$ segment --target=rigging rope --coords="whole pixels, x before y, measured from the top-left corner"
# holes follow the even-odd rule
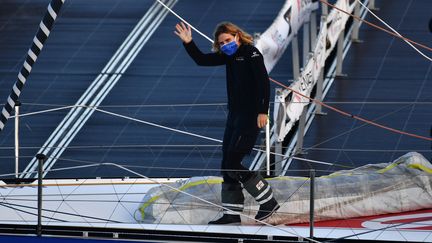
[[[202,201],[210,206],[216,206],[219,208],[224,208],[218,205],[213,205],[212,203],[194,196],[186,192],[177,189],[169,185],[163,184],[159,182],[154,179],[149,178],[130,169],[124,166],[119,165],[115,163],[95,163],[90,165],[82,166],[82,168],[86,168],[98,166],[114,166],[121,169],[129,172],[138,176],[146,179],[162,186],[167,187],[173,190],[186,195],[191,196],[201,201]],[[406,224],[413,223],[408,221],[408,223],[404,223],[392,225],[378,229],[372,229],[366,232],[373,232],[377,230],[384,230]],[[298,235],[280,227],[281,226],[275,226],[264,223],[264,225],[277,229],[290,234]],[[91,219],[103,220],[103,219],[91,216],[87,216],[77,213],[75,214],[71,214],[69,215],[83,217]],[[361,233],[342,237],[343,238],[338,238],[338,240],[366,233],[365,231]],[[52,169],[52,171],[59,170],[65,170],[70,169],[68,166],[64,168],[56,169]],[[420,219],[413,222],[420,222],[425,220]],[[14,205],[11,203],[6,203],[2,205]],[[58,212],[51,210],[46,210],[52,212]],[[64,212],[59,211],[60,214],[63,214]],[[22,205],[15,204],[15,206],[20,206]],[[328,217],[329,220],[334,218]],[[111,202],[117,202],[116,200]],[[291,214],[290,212],[285,214]],[[330,243],[333,240],[329,240]],[[318,242],[317,240],[312,242]],[[284,225],[289,227],[289,225]]]
[[[181,194],[184,194],[191,197],[196,199],[208,205],[221,209],[232,212],[234,212],[230,209],[194,195],[174,187],[167,184],[161,183],[155,179],[146,176],[128,168],[124,166],[114,163],[109,163],[102,162],[104,163],[98,163],[80,166],[66,167],[65,168],[51,169],[46,171],[54,171],[67,170],[79,168],[87,168],[101,166],[113,166],[137,176],[148,180],[163,187],[166,187]],[[280,227],[272,225],[266,222],[257,220],[250,216],[241,213],[242,216],[252,220],[259,223],[263,226],[267,226],[289,234],[309,240],[310,242],[321,243],[319,241],[302,236],[296,233]],[[34,171],[26,173],[34,173]]]
[[[0,117],[0,132],[3,130],[6,123],[9,118],[22,91],[25,83],[31,71],[33,66],[42,50],[43,45],[48,38],[53,27],[57,17],[64,2],[64,0],[52,0],[50,4],[48,5],[47,10],[42,20],[39,25],[39,29],[33,39],[33,42],[27,53],[27,55],[22,67],[18,75],[17,80],[14,85],[8,98],[1,112]]]
[[[412,40],[403,36],[396,32],[396,33],[393,32],[386,29],[361,18],[350,13],[345,11],[345,10],[339,8],[334,5],[329,3],[325,0],[318,0],[321,2],[335,9],[352,17],[359,21],[363,22],[373,27],[389,34],[393,36],[401,39],[407,42],[411,43],[427,50],[432,51],[432,48],[425,45]]]
[[[359,0],[356,1],[364,8],[373,16],[386,26],[388,28],[400,37],[402,37],[403,40],[417,52],[428,60],[432,62],[432,58],[430,57],[429,57],[419,50],[412,44],[407,40],[405,38],[404,40],[402,35],[389,25],[383,20],[374,13],[366,6]],[[431,50],[432,52],[432,49]]]
[[[408,136],[425,140],[430,141],[432,141],[432,138],[403,131],[386,126],[370,120],[361,117],[356,115],[354,115],[339,109],[333,106],[331,106],[321,101],[312,98],[305,95],[271,78],[269,79],[274,83],[278,84],[278,85],[287,89],[301,96],[325,107],[338,113],[343,115],[369,124],[389,131],[400,134]]]
[[[96,107],[100,108],[147,108],[174,107],[183,107],[206,106],[227,106],[227,102],[218,102],[214,103],[186,103],[164,104],[135,104],[113,105],[100,105]],[[386,105],[408,104],[431,105],[432,101],[327,101],[326,104],[363,104]],[[61,107],[74,107],[79,106],[89,108],[96,106],[84,105],[80,105],[58,104],[34,103],[22,102],[21,105],[39,106],[56,107],[60,108]],[[281,103],[285,102],[278,102],[271,101],[268,103],[272,104]],[[306,103],[301,101],[295,101],[292,103]]]
[[[145,176],[124,167],[123,166],[111,163],[100,163],[96,166],[103,165],[108,165],[115,166],[119,168],[127,171],[136,175],[138,175],[144,178],[151,180],[151,179]],[[221,206],[214,204],[198,197],[197,197],[185,192],[179,191],[180,193],[184,193],[197,199],[210,204],[210,205],[222,208]],[[341,114],[357,119],[361,120],[360,117],[354,116],[348,113],[339,110],[335,108],[333,109],[328,107],[328,108],[333,110],[342,112]],[[291,234],[295,235],[297,235],[293,233],[265,223],[261,222],[268,226],[284,231]],[[387,128],[387,131],[388,130],[396,132],[403,132],[395,129],[389,130],[392,128]],[[313,242],[318,242],[318,241],[311,239],[305,238]],[[313,99],[306,96],[305,97],[315,102],[317,102]],[[108,114],[110,114],[108,112],[99,110],[100,109],[95,109]],[[327,107],[329,105],[323,105],[325,104],[321,102],[322,105]],[[417,138],[422,138],[422,136],[415,135],[419,137]],[[163,4],[160,0],[156,0],[162,4]],[[374,125],[380,125],[378,124],[368,123]],[[220,140],[213,139],[216,141],[220,142]],[[286,86],[282,85],[280,86],[287,88]],[[363,119],[362,121],[366,122],[367,120]],[[170,187],[172,188],[171,189],[177,190],[178,189]],[[409,133],[405,133],[405,135],[409,135]],[[381,128],[386,128],[382,126],[381,124]],[[175,14],[171,9],[170,11]],[[206,138],[207,139],[206,137],[202,136],[202,138]],[[169,188],[168,184],[163,186],[168,186]],[[181,132],[186,133],[186,132],[181,131]],[[154,125],[158,125],[156,124],[151,124]],[[272,80],[272,82],[276,82],[274,81]],[[414,135],[416,134],[412,134],[410,135]],[[178,131],[175,132],[179,132],[179,129]],[[227,210],[226,208],[223,209]],[[230,211],[229,208],[228,211]],[[192,134],[187,134],[190,135]]]
[[[200,135],[193,133],[180,130],[157,124],[126,116],[100,109],[96,108],[90,108],[113,116],[115,116],[120,117],[126,119],[141,123],[148,125],[153,126],[172,131],[187,135],[196,137],[216,142],[221,143],[222,143],[222,140]],[[297,157],[292,156],[291,158],[292,158],[313,163],[316,163],[328,165],[336,165],[331,163],[320,161],[308,159]],[[281,161],[285,160],[291,156],[286,157],[286,155],[273,152],[270,152],[270,154],[281,156],[284,158]],[[255,151],[261,152],[265,153],[266,151],[262,149],[254,148],[252,149]]]
[[[364,122],[389,131],[408,136],[429,141],[432,141],[432,138],[406,132],[386,126],[358,116],[354,115],[331,106],[307,96],[304,95],[275,80],[269,77],[270,81],[295,93],[314,102],[319,104],[348,117]],[[426,46],[413,41],[405,37],[396,34],[362,19],[359,17],[351,14],[323,0],[320,0],[321,2],[330,6],[340,11],[353,17],[360,21],[363,21],[368,24],[379,29],[404,40],[412,43],[428,50],[432,51],[432,48]],[[182,18],[171,9],[167,6],[163,4],[164,7],[168,9],[172,13],[182,21],[185,19]],[[213,40],[212,40],[204,34],[200,32],[197,32],[203,36],[213,44]],[[186,21],[185,23],[193,29],[196,30],[196,28]],[[156,0],[159,2],[162,4],[160,0]]]

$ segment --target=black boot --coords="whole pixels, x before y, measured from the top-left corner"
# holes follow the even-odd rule
[[[222,184],[221,197],[222,205],[224,208],[224,213],[219,219],[211,221],[207,224],[216,224],[220,225],[227,224],[240,224],[241,222],[240,214],[243,210],[244,197],[242,192],[242,188],[239,182],[232,181],[224,175],[224,181]],[[227,183],[227,178],[230,183]]]
[[[275,211],[279,209],[279,206],[277,202],[274,197],[272,189],[268,183],[261,175],[257,173],[252,173],[247,178],[243,178],[243,183],[244,187],[255,199],[260,205],[260,207],[255,219],[260,221],[265,219],[271,216]]]
[[[255,219],[261,221],[266,219],[270,217],[273,213],[277,211],[280,207],[276,200],[273,197],[271,200],[265,203],[260,205],[259,210],[256,216],[255,215]]]
[[[223,215],[223,216],[216,220],[212,221],[211,221],[207,224],[222,225],[226,225],[241,224],[241,220],[240,215],[224,214]]]

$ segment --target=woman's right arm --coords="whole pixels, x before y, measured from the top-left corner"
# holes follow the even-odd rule
[[[195,41],[191,41],[188,43],[183,43],[184,46],[187,52],[196,63],[197,65],[204,66],[214,66],[226,64],[225,63],[224,57],[220,54],[216,53],[211,53],[205,54],[201,52],[194,42]]]
[[[214,53],[210,53],[206,54],[202,53],[192,40],[191,28],[182,23],[176,25],[176,31],[173,32],[181,39],[186,50],[191,57],[198,65],[205,66],[214,66],[221,65],[225,64],[225,59],[222,54]]]

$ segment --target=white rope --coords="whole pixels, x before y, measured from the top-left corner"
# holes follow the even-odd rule
[[[352,149],[332,148],[317,148],[311,147],[309,148],[304,148],[305,151],[309,150],[328,151],[335,151],[354,152],[410,152],[414,151],[419,152],[432,152],[432,150],[430,149],[386,149]]]
[[[48,146],[44,147],[38,146],[28,146],[20,147],[20,149],[31,149],[48,148],[53,149],[57,148],[80,149],[105,149],[107,148],[112,149],[121,148],[125,149],[132,148],[159,148],[157,147],[166,148],[188,148],[192,147],[203,148],[211,148],[223,146],[220,144],[165,144],[124,144],[122,145],[91,145],[83,146],[79,145],[75,146]],[[6,146],[4,147],[0,147],[0,150],[8,150],[13,149],[16,147],[10,146]]]
[[[201,32],[189,23],[176,13],[170,8],[161,1],[159,0],[155,0],[159,3],[164,7],[170,12],[178,18],[183,22],[189,26],[198,33],[202,36],[208,40],[212,43],[213,43],[213,40],[207,36],[203,33]]]
[[[48,172],[59,171],[63,171],[67,170],[80,169],[85,168],[98,166],[99,165],[91,164],[89,165],[84,165],[76,166],[66,167],[54,169],[44,170]],[[39,172],[36,170],[33,171],[23,172],[18,173],[19,177],[21,175],[32,174],[36,174]],[[14,173],[9,173],[7,174],[1,174],[0,177],[1,178],[9,176],[17,175]],[[33,155],[32,157],[34,157]]]
[[[182,21],[184,22],[201,35],[213,43],[213,41],[208,37],[204,34],[202,33],[189,23],[186,21],[171,9],[160,1],[161,0],[156,0]],[[399,33],[388,25],[371,11],[362,3],[358,0],[357,0],[365,9],[382,22],[389,28],[398,35],[402,37]],[[293,158],[304,161],[329,165],[335,165],[331,163],[330,163],[313,160],[306,159],[297,157],[291,157]],[[404,42],[406,42],[412,47],[425,57],[430,60],[432,61],[429,57],[426,56],[420,51],[416,48],[410,43],[406,41]],[[265,152],[267,151],[256,149],[253,150],[261,152]],[[280,155],[272,152],[272,154],[279,155],[280,157]],[[281,155],[283,156],[285,157],[285,155]]]
[[[381,22],[388,28],[400,37],[404,37],[402,35],[389,25],[383,20],[380,18],[375,14],[366,6],[359,0],[355,0],[372,15]],[[413,45],[408,41],[404,39],[404,41],[421,55],[428,60],[432,62],[432,58],[427,56],[423,52],[419,50]]]
[[[208,204],[219,208],[232,213],[238,213],[244,217],[260,223],[270,227],[292,235],[306,239],[312,242],[320,243],[319,241],[306,237],[300,235],[296,233],[288,231],[288,230],[275,226],[263,221],[257,220],[254,218],[245,214],[237,212],[225,207],[214,203],[196,196],[184,191],[182,191],[178,189],[167,184],[163,184],[152,179],[139,173],[124,167],[123,166],[112,163],[106,163],[107,165],[111,165],[119,168],[146,179],[159,184],[159,185],[167,187],[173,190],[191,197],[201,201]]]
[[[149,108],[172,107],[186,107],[209,106],[226,106],[228,103],[183,103],[179,104],[156,104],[142,105],[138,104],[120,105],[101,105],[97,108]],[[418,105],[432,105],[432,102],[428,101],[375,101],[327,101],[326,104],[362,104],[385,105],[403,105],[407,104]],[[22,103],[23,105],[40,106],[56,106],[60,109],[58,110],[76,107],[75,105],[68,105],[37,103]],[[19,116],[28,116],[53,111],[57,111],[57,109],[53,109],[51,110],[44,110],[36,112],[30,113],[24,113]],[[284,102],[278,102],[270,101],[269,104],[286,103]],[[88,106],[80,105],[79,107],[92,108],[96,106]],[[309,102],[298,102],[294,101],[291,103],[311,103]]]
[[[204,168],[185,168],[179,167],[159,166],[149,166],[137,165],[123,164],[130,168],[151,169],[166,169],[170,170],[197,171],[205,171],[230,172],[236,171],[237,172],[250,171],[247,169],[242,170],[240,169],[235,170],[231,169],[224,169],[216,168],[218,169]],[[90,161],[74,159],[61,158],[57,158],[51,157],[50,158],[58,160],[72,162],[89,164],[100,163],[98,162]],[[309,168],[303,170],[299,169],[297,170],[292,170],[290,171],[303,172],[310,172]],[[328,172],[328,170],[315,170],[318,171]],[[265,170],[258,170],[259,172],[263,172]],[[2,176],[4,175],[0,175],[0,177]],[[146,163],[141,163],[144,164]],[[274,171],[276,170],[271,170]]]
[[[202,170],[203,171],[250,171],[248,170],[235,170],[213,169],[206,168],[206,169],[189,168],[173,167],[141,166],[135,166],[129,165],[129,167],[130,167],[157,169],[183,170],[190,171],[190,170],[194,171],[198,170],[198,171]],[[284,157],[282,160],[271,163],[271,165],[274,165],[280,163],[285,160],[289,158],[296,159],[302,161],[313,163],[328,165],[332,166],[347,167],[342,165],[334,164],[326,162],[301,158],[293,156],[287,156],[289,157]],[[87,161],[72,159],[63,159],[55,157],[48,157],[50,158],[58,160],[62,160],[66,161],[82,163],[94,163],[96,162]],[[1,159],[12,159],[17,158],[14,156],[0,156]],[[19,158],[34,158],[34,156],[19,156]],[[6,174],[0,175],[0,177],[12,175],[15,175],[15,173],[13,174]],[[310,171],[308,170],[289,170],[292,171]],[[276,169],[272,170],[269,170],[272,172],[277,171]],[[22,172],[24,173],[18,173],[21,174],[27,174],[27,172]],[[256,170],[259,171],[266,171],[264,170]],[[349,167],[350,168],[355,168],[353,167]]]
[[[81,168],[86,168],[100,166],[113,166],[150,181],[161,186],[166,187],[177,192],[181,193],[213,206],[233,213],[238,213],[231,210],[225,207],[214,203],[191,194],[169,185],[165,184],[134,171],[123,166],[119,165],[115,163],[99,163],[95,164],[85,165],[80,166],[66,167],[55,169],[45,170],[47,172],[76,169]],[[306,239],[312,242],[320,243],[319,241],[305,237],[293,232],[287,230],[280,227],[275,226],[263,221],[257,220],[250,216],[240,213],[243,216],[247,218],[262,224],[292,235]],[[37,173],[37,171],[25,172],[28,173]]]
[[[24,114],[20,114],[19,117],[23,117],[28,116],[35,115],[57,111],[66,109],[70,109],[76,107],[75,105],[70,105],[72,106],[67,106],[63,107],[50,109],[44,110],[33,112],[26,113]],[[16,117],[14,116],[16,115],[12,116],[10,117],[12,118]]]
[[[136,107],[139,108],[151,108],[156,107],[154,108],[165,107],[187,107],[206,106],[225,106],[228,104],[226,103],[184,103],[182,104],[159,104],[139,105],[113,105],[99,106],[97,107],[106,108],[121,108],[125,107],[132,108]]]
[[[24,105],[39,106],[43,106],[54,107],[52,106],[56,107],[60,107],[67,106],[66,104],[55,104],[39,103],[31,103],[23,102],[21,103],[23,107]]]
[[[328,165],[334,166],[336,164],[320,161],[314,160],[297,157],[293,156],[290,158],[296,159],[302,161],[314,163]],[[284,160],[286,159],[288,158],[284,158]]]
[[[118,117],[130,120],[148,125],[152,126],[157,127],[168,130],[187,135],[204,139],[216,142],[222,143],[222,140],[217,139],[192,133],[184,131],[177,129],[172,128],[154,123],[145,121],[138,119],[122,115],[97,108],[90,108],[96,111]]]
[[[49,146],[45,147],[37,146],[24,146],[19,149],[30,149],[49,148],[53,149],[58,148],[79,149],[107,149],[105,148],[114,149],[119,149],[142,148],[189,148],[193,147],[200,148],[208,148],[221,147],[221,144],[124,144],[122,145],[95,145],[79,146],[81,145],[73,146]],[[333,151],[359,152],[410,152],[415,150],[417,152],[432,152],[432,149],[367,149],[350,149],[334,148],[304,147],[304,150]],[[5,146],[0,148],[0,150],[11,150],[16,147],[10,146]],[[26,157],[31,158],[35,156],[19,156],[22,158]],[[321,163],[328,164],[328,162],[318,161]],[[8,156],[8,158],[14,158],[14,156]],[[299,158],[297,159],[307,160],[303,158]],[[279,155],[277,152],[272,154]],[[256,145],[255,148],[260,146]],[[262,152],[264,150],[258,150]],[[286,146],[282,148],[287,148]],[[296,156],[292,158],[297,158]]]
[[[97,111],[114,116],[141,123],[148,125],[153,126],[160,128],[187,135],[204,139],[215,142],[222,143],[222,140],[217,139],[201,135],[172,128],[154,123],[145,121],[135,118],[130,117],[112,112],[111,112],[97,108],[90,108],[96,111]],[[296,157],[292,157],[292,158],[313,163],[316,163],[328,165],[334,165],[334,164],[326,162],[314,160],[307,159]],[[253,148],[254,151],[261,152],[265,153],[266,151],[261,149]],[[277,153],[271,152],[271,154],[285,157],[285,155]],[[288,158],[283,158],[286,159]]]
[[[215,142],[222,143],[222,140],[209,137],[201,135],[172,128],[154,123],[134,118],[116,113],[97,108],[91,106],[73,105],[69,106],[34,112],[28,113],[20,115],[21,117],[39,114],[55,111],[72,108],[79,107],[92,109],[96,111],[118,117],[145,124],[148,125],[153,126],[164,129],[183,134],[195,137],[204,139]],[[292,158],[308,162],[329,165],[335,165],[328,162],[319,161],[296,157],[292,157]],[[271,154],[280,156],[284,157],[284,160],[288,158],[283,154],[276,153],[274,152],[270,152]],[[261,152],[265,153],[267,151],[257,148],[253,148],[254,151]],[[95,146],[77,146],[77,148],[95,148]],[[221,146],[219,145],[205,145],[208,146]],[[198,146],[196,145],[188,145],[191,146]],[[172,146],[178,146],[177,144]],[[7,149],[5,148],[0,148],[1,149]],[[146,146],[145,144],[141,146]],[[53,146],[49,148],[54,148]],[[112,147],[114,146],[109,146]]]

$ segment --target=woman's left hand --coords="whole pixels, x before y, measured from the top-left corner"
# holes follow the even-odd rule
[[[259,128],[262,128],[266,126],[268,118],[267,114],[258,114],[257,120],[257,124]]]

